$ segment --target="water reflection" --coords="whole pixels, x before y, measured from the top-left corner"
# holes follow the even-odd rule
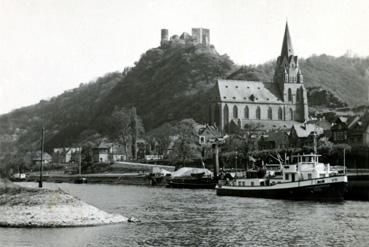
[[[45,184],[50,188],[61,188],[104,210],[138,218],[143,222],[136,224],[127,224],[82,228],[42,229],[0,229],[0,244],[6,246],[156,246],[309,246],[365,246],[369,241],[367,234],[369,230],[369,203],[365,202],[326,203],[308,202],[298,202],[278,200],[226,197],[217,197],[213,190],[187,190],[130,186],[99,185]],[[27,186],[35,186],[33,183]]]

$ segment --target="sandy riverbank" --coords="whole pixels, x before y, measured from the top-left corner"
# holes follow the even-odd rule
[[[7,227],[56,227],[89,226],[127,222],[127,218],[123,216],[119,215],[110,214],[84,202],[77,198],[61,190],[36,189],[22,187],[6,181],[0,180],[0,226]]]

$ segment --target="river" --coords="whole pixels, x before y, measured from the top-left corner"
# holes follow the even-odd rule
[[[0,228],[0,246],[35,246],[39,247],[54,246],[191,246],[369,246],[369,202],[349,201],[338,203],[299,202],[280,200],[230,197],[218,197],[213,190],[205,190],[172,189],[153,187],[114,185],[88,184],[78,185],[65,183],[61,184],[45,183],[45,187],[55,189],[59,187],[93,205],[106,211],[140,219],[141,223],[129,223],[117,225],[90,227],[42,229]],[[25,186],[36,186],[36,183],[21,183]]]

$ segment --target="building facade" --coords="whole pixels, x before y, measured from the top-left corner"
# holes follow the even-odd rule
[[[230,126],[235,125],[242,129],[250,129],[254,125],[261,125],[267,128],[290,128],[294,123],[308,121],[308,106],[306,90],[304,86],[302,73],[300,69],[297,56],[295,56],[287,22],[286,24],[281,53],[276,62],[275,73],[272,82],[247,81],[239,80],[227,80],[219,79],[217,82],[217,93],[210,106],[210,123],[216,123],[219,129],[227,132]]]

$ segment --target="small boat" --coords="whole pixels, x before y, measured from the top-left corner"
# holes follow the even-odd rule
[[[264,177],[248,177],[236,178],[232,180],[220,180],[216,188],[216,194],[220,196],[236,196],[247,197],[270,198],[279,199],[302,200],[337,201],[344,200],[344,195],[347,185],[347,176],[338,172],[337,170],[331,170],[329,164],[319,163],[319,154],[309,154],[307,155],[296,155],[291,157],[291,164],[280,164],[280,169],[266,170]]]
[[[214,189],[217,183],[217,181],[214,177],[212,172],[207,169],[203,168],[198,168],[184,167],[173,173],[171,177],[168,181],[168,187],[173,188],[180,188],[201,189]]]

